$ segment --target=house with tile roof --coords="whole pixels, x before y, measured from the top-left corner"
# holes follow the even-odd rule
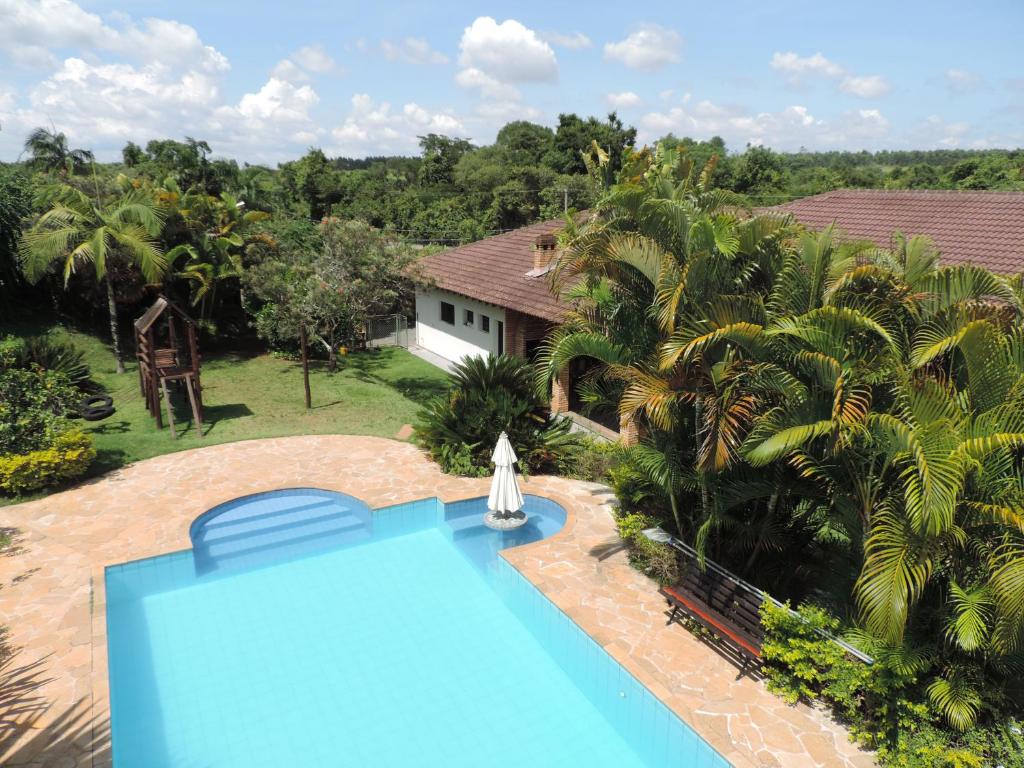
[[[869,240],[882,247],[890,246],[893,232],[899,231],[907,235],[928,235],[934,241],[944,265],[971,263],[1004,275],[1012,275],[1024,271],[1024,192],[842,189],[804,198],[763,210],[787,213],[810,229],[821,229],[833,223],[848,237]]]
[[[547,336],[560,322],[568,306],[552,290],[549,273],[558,255],[557,234],[564,226],[564,220],[558,219],[534,224],[503,234],[427,256],[420,262],[422,283],[416,290],[416,317],[415,344],[421,349],[446,361],[457,362],[471,356],[508,353],[530,359]],[[552,387],[551,411],[568,414],[581,427],[602,437],[616,438],[615,424],[599,424],[576,413],[578,404],[571,383],[574,370],[565,370]]]
[[[425,284],[416,290],[416,345],[447,361],[457,362],[468,356],[509,353],[529,358],[562,317],[567,305],[552,292],[548,273],[558,253],[556,235],[565,223],[554,219],[427,256],[421,262]],[[933,238],[944,264],[972,263],[1006,275],[1024,272],[1024,192],[837,190],[761,210],[789,214],[810,229],[820,229],[834,222],[846,237],[869,240],[885,248],[896,230],[909,235],[925,234]],[[599,434],[614,438],[614,425],[599,425],[578,415],[572,382],[583,370],[565,370],[552,387],[551,411],[568,414],[578,423]]]

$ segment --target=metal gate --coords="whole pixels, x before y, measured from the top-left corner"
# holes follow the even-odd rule
[[[407,318],[401,314],[372,317],[367,321],[366,334],[366,344],[368,348],[391,346],[409,347],[409,336]]]

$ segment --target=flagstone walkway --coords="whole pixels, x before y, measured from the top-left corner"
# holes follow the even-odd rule
[[[0,765],[105,768],[110,765],[104,583],[103,566],[189,548],[188,526],[195,517],[216,504],[253,492],[292,487],[315,487],[349,493],[376,507],[432,496],[448,501],[487,494],[487,481],[445,476],[411,444],[371,437],[305,436],[231,443],[166,455],[132,465],[63,493],[0,510],[0,528],[13,528],[14,548],[0,559],[0,624],[8,624],[7,645],[17,652],[0,664]],[[678,625],[666,626],[664,605],[654,583],[630,567],[618,541],[607,501],[611,498],[601,485],[537,475],[524,481],[524,492],[551,497],[565,507],[570,517],[564,530],[547,540],[505,552],[506,558],[737,768],[866,767],[874,764],[870,755],[849,744],[845,730],[811,707],[786,705],[749,676],[737,679],[737,668]]]

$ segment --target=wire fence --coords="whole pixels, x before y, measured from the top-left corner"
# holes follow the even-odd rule
[[[409,348],[409,332],[407,318],[401,314],[370,317],[366,325],[366,347],[375,348],[393,346]]]

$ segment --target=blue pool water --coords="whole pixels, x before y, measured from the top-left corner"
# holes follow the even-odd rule
[[[212,510],[192,525],[193,550],[107,568],[106,578],[114,768],[255,768],[259,766],[445,767],[578,766],[724,768],[728,764],[496,553],[553,534],[565,523],[565,511],[549,500],[527,495],[528,526],[502,534],[481,526],[484,498],[445,505],[434,499],[372,511],[351,496],[301,489],[247,497]]]

